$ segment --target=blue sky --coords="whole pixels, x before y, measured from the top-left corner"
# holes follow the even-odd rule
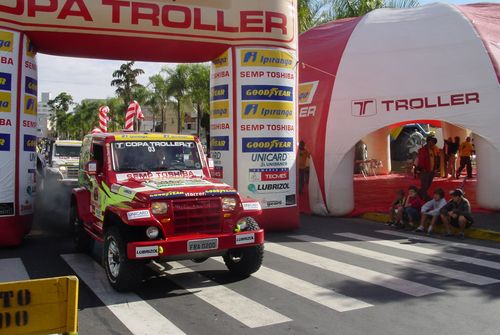
[[[112,72],[120,66],[124,61],[115,61],[60,57],[38,54],[38,61],[39,93],[43,92],[51,92],[53,97],[64,91],[72,95],[76,102],[86,98],[105,98],[114,95],[114,88],[109,85],[112,78]],[[137,66],[145,70],[146,73],[138,79],[143,84],[147,83],[149,77],[159,72],[166,63],[156,63],[136,62]],[[449,1],[441,1],[457,4],[471,3],[475,1],[459,0],[453,0]],[[419,0],[422,5],[435,2],[435,0]],[[489,0],[489,2],[499,3],[500,0]]]

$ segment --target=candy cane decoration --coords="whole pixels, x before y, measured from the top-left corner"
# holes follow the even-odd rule
[[[138,102],[134,100],[129,104],[126,115],[125,124],[125,130],[129,130],[133,131],[134,129],[134,118],[136,117],[140,119],[144,118],[141,108]]]
[[[102,132],[107,132],[108,116],[108,114],[110,110],[108,106],[101,106],[99,109],[99,127]]]
[[[102,133],[102,130],[100,128],[96,127],[91,131],[91,135],[92,134]]]

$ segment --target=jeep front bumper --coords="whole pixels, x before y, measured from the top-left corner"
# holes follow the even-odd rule
[[[127,244],[127,255],[128,259],[146,259],[165,258],[174,259],[178,256],[178,259],[185,259],[205,257],[211,255],[220,255],[229,249],[240,248],[264,244],[264,229],[254,231],[248,231],[237,233],[215,234],[194,234],[179,236],[169,237],[163,240],[158,240],[139,242],[132,242]]]

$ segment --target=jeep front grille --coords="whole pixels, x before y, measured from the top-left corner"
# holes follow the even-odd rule
[[[67,178],[70,179],[76,179],[78,178],[78,174],[79,170],[78,166],[68,166],[67,169]]]
[[[174,234],[197,233],[220,233],[222,230],[222,224],[223,220],[221,202],[219,198],[197,198],[195,199],[184,199],[174,200],[172,203],[173,208]]]

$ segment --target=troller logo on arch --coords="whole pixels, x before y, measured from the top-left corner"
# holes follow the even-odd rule
[[[363,100],[356,100],[352,101],[351,107],[352,115],[356,117],[365,117],[372,116],[377,114],[377,103],[375,99],[365,99]]]

